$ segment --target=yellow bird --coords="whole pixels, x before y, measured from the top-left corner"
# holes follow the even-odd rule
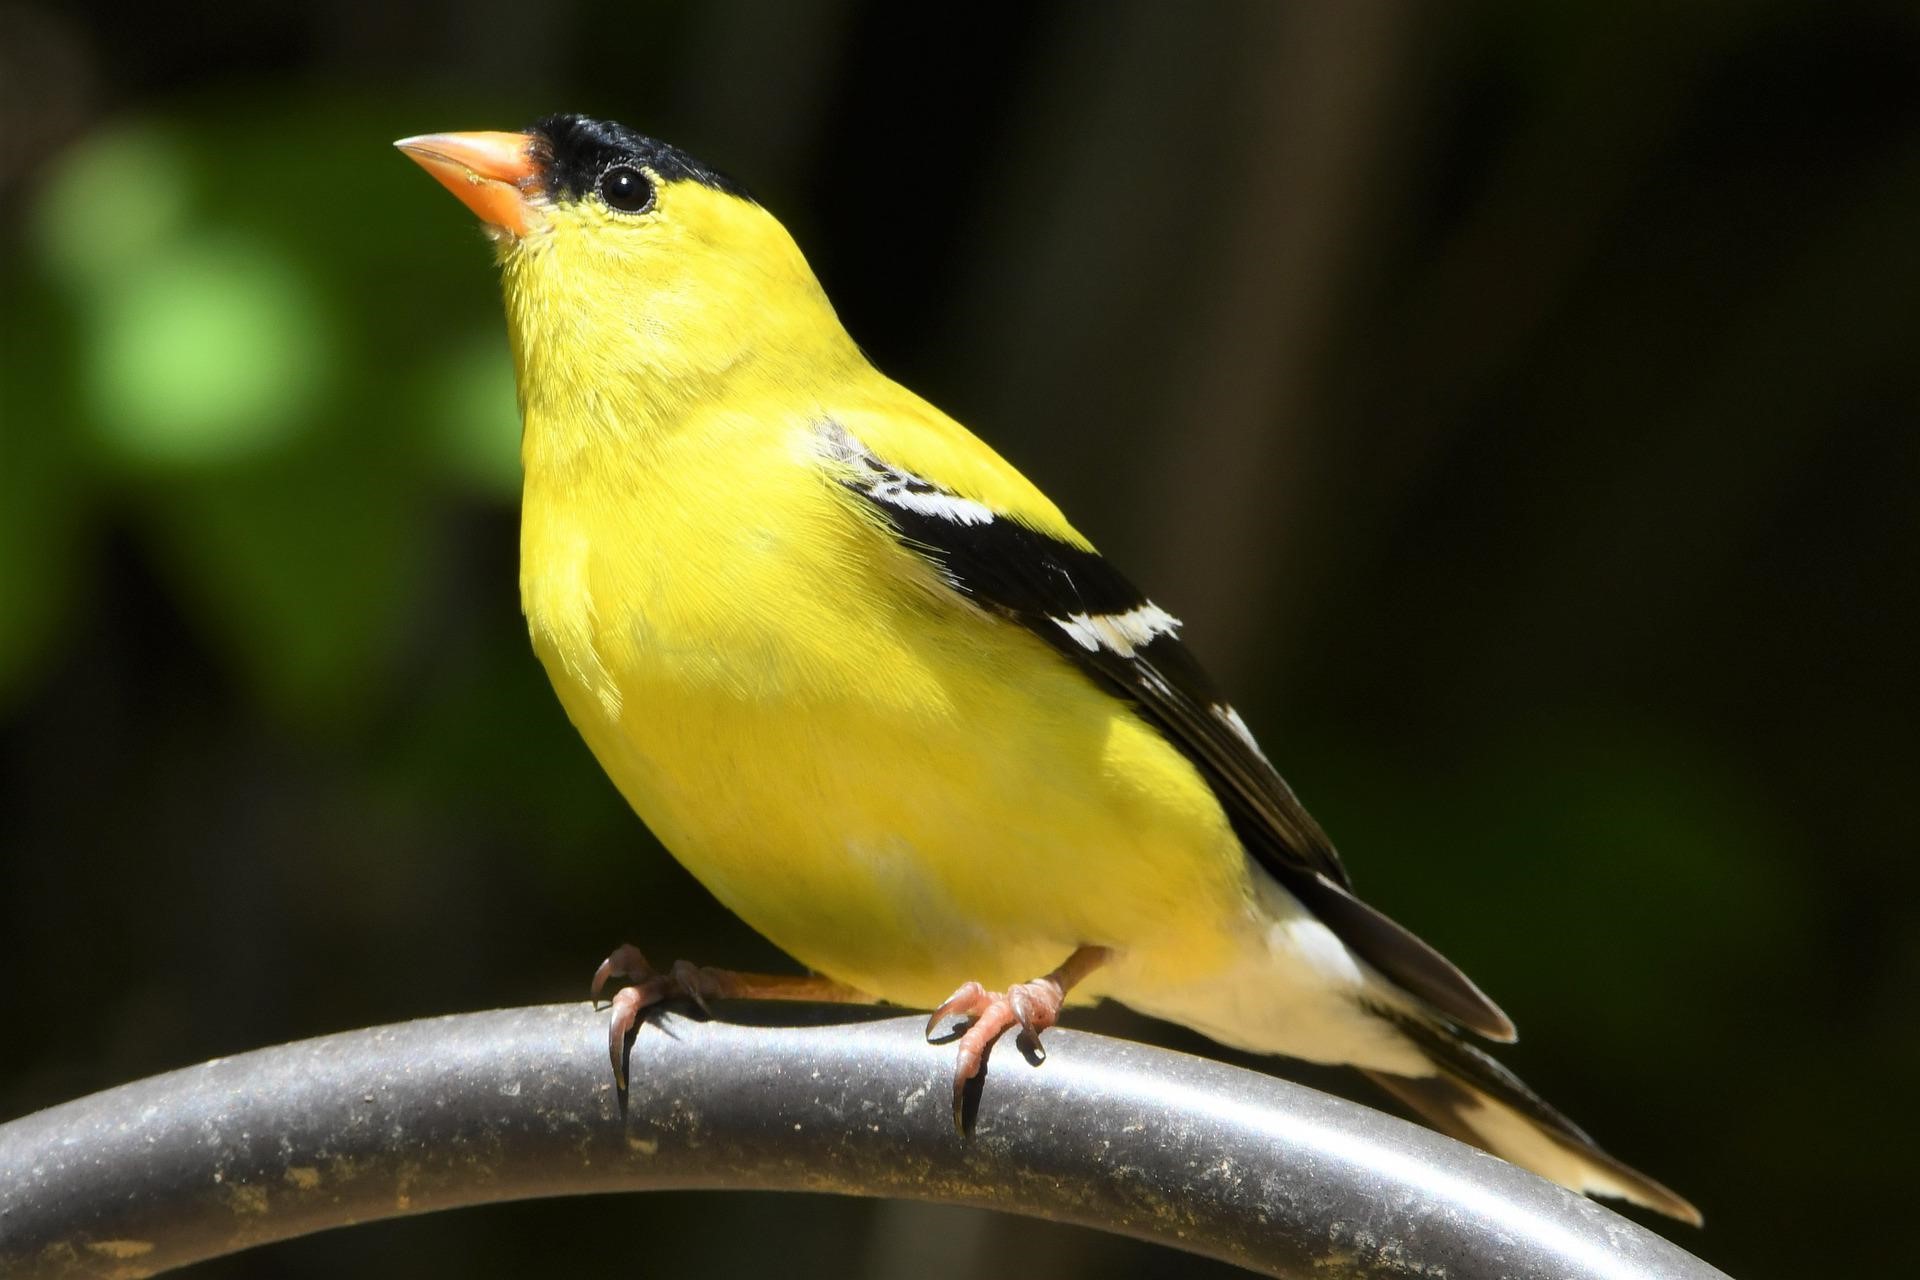
[[[640,817],[717,899],[821,977],[768,977],[679,964],[663,975],[627,946],[603,962],[594,989],[619,976],[609,1035],[614,1068],[644,1007],[673,995],[877,999],[971,1020],[958,1042],[954,1107],[998,1036],[1017,1025],[1035,1045],[1065,1002],[1109,998],[1245,1049],[1361,1068],[1440,1129],[1568,1186],[1699,1222],[1687,1201],[1611,1157],[1464,1036],[1512,1040],[1508,1017],[1439,953],[1357,898],[1333,846],[1178,639],[1180,623],[1116,571],[1033,484],[963,426],[871,366],[847,334],[790,234],[744,188],[678,150],[613,123],[555,114],[523,132],[431,134],[396,144],[481,216],[498,250],[524,426],[520,592],[533,643],[571,720]]]

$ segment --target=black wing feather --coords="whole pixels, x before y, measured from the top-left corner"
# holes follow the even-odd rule
[[[1110,692],[1135,707],[1196,765],[1214,791],[1247,851],[1364,959],[1441,1014],[1492,1039],[1513,1039],[1512,1023],[1459,970],[1414,935],[1352,895],[1350,880],[1330,840],[1267,759],[1169,624],[1137,633],[1137,642],[1100,638],[1085,619],[1123,619],[1155,606],[1097,552],[1072,545],[940,488],[922,477],[884,463],[840,428],[831,427],[832,457],[852,467],[843,484],[882,514],[901,542],[931,563],[955,592],[1033,632]]]

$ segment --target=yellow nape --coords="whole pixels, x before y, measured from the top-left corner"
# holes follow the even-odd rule
[[[783,418],[832,416],[897,463],[1077,545],[1088,545],[1045,494],[957,422],[874,370],[850,338],[790,233],[762,206],[695,181],[662,183],[652,212],[635,219],[589,200],[549,205],[532,234],[501,241],[503,280],[524,425],[523,462],[530,475],[617,463],[623,450],[647,455],[696,419],[710,424],[717,407],[743,413],[775,408]]]

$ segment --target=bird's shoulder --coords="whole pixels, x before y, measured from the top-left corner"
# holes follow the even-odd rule
[[[847,414],[822,419],[813,426],[815,449],[838,487],[855,499],[898,546],[933,568],[945,591],[1032,633],[1103,689],[1132,705],[1202,770],[1258,859],[1279,871],[1323,876],[1344,887],[1347,879],[1332,846],[1264,755],[1249,730],[1178,636],[1182,623],[1139,589],[1066,520],[1057,507],[1006,461],[948,418]]]
[[[855,482],[883,471],[912,478],[920,489],[979,504],[985,513],[1039,531],[1067,546],[1091,552],[1093,547],[1046,494],[1000,454],[947,414],[894,384],[838,404],[808,426],[820,445],[821,456]]]

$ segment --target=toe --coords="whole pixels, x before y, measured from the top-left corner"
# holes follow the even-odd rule
[[[978,981],[969,981],[959,988],[931,1014],[926,1025],[925,1035],[930,1040],[941,1024],[951,1016],[978,1017],[991,1002],[989,994]]]
[[[675,991],[692,1001],[704,1015],[711,1017],[712,1013],[706,998],[704,976],[699,967],[684,959],[675,961],[669,972]]]
[[[624,1093],[628,1083],[625,1051],[627,1041],[644,1006],[641,991],[634,987],[625,987],[614,994],[608,1026],[609,1054],[617,1086]]]
[[[1057,986],[1044,980],[1015,985],[1009,992],[1009,1001],[1013,1014],[1033,1051],[1036,1060],[1044,1061],[1046,1054],[1041,1042],[1041,1034],[1057,1023],[1063,995]]]
[[[616,947],[600,964],[595,972],[590,990],[590,999],[597,1002],[608,982],[617,976],[632,979],[648,975],[651,971],[644,955],[636,948],[630,944],[623,943]]]
[[[967,1135],[966,1110],[966,1094],[968,1085],[976,1072],[970,1072],[963,1063],[957,1064],[953,1080],[952,1095],[952,1116],[956,1134],[964,1139]]]
[[[956,1130],[962,1137],[966,1136],[966,1103],[969,1084],[982,1074],[994,1045],[1002,1034],[1018,1022],[1011,1005],[1005,997],[988,993],[974,1021],[961,1036],[956,1047],[953,1099]]]
[[[1038,1051],[1039,1036],[1042,1029],[1040,1011],[1030,993],[1022,986],[1017,986],[1009,992],[1009,1001],[1014,1016],[1022,1031]]]
[[[952,1112],[956,1133],[963,1138],[967,1136],[966,1110],[968,1087],[981,1074],[994,1037],[976,1037],[971,1029],[957,1046],[952,1091]],[[975,1030],[983,1024],[975,1023]]]

